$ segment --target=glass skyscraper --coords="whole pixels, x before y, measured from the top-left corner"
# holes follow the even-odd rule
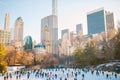
[[[24,40],[24,49],[27,50],[31,50],[32,48],[32,37],[30,36],[26,36]]]
[[[114,20],[113,13],[109,12],[104,10],[104,8],[99,8],[101,9],[98,9],[94,11],[88,13],[87,15],[87,19],[88,31],[88,35],[96,34],[107,31],[109,29],[113,29],[114,27]]]

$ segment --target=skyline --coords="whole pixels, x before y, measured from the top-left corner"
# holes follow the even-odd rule
[[[0,0],[0,12],[1,10],[0,17],[0,29],[3,29],[4,27],[4,21],[5,15],[8,11],[10,14],[10,28],[15,26],[15,21],[20,15],[23,19],[24,23],[24,37],[29,35],[32,36],[34,42],[35,39],[38,43],[39,43],[41,39],[40,36],[41,32],[40,27],[41,29],[41,19],[52,14],[52,0],[40,0],[42,1],[36,0],[27,0],[13,1],[15,0],[8,1]],[[59,32],[58,34],[60,39],[61,35],[61,30],[69,28],[71,32],[71,30],[75,31],[76,25],[82,23],[83,25],[84,34],[88,31],[84,30],[87,29],[87,20],[86,16],[88,12],[92,11],[99,8],[103,7],[107,8],[105,9],[114,13],[115,24],[117,23],[115,22],[119,19],[120,14],[119,3],[120,1],[118,0],[115,1],[111,0],[93,0],[93,2],[92,3],[88,0],[81,1],[76,0],[76,1],[71,0],[67,0],[63,1],[64,0],[58,0],[58,26]],[[89,4],[91,3],[91,5]],[[34,32],[36,33],[33,33]]]

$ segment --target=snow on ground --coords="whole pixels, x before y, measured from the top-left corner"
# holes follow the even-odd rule
[[[12,72],[19,70],[23,68],[25,68],[25,66],[8,66],[7,69],[7,71]]]
[[[109,63],[101,64],[96,67],[97,69],[101,67],[106,66],[107,67],[116,65],[120,64],[120,62],[113,62]]]
[[[36,72],[30,71],[26,71],[26,73],[30,72],[30,77],[31,78],[27,79],[27,74],[21,76],[21,79],[16,79],[16,74],[12,73],[13,77],[12,75],[12,79],[9,78],[8,80],[60,80],[61,77],[63,79],[61,80],[65,80],[66,77],[67,79],[68,80],[74,80],[74,78],[76,78],[78,80],[120,80],[120,74],[117,74],[117,78],[114,77],[115,73],[109,72],[104,72],[104,75],[101,70],[100,72],[99,70],[99,75],[96,75],[97,71],[94,71],[93,75],[91,72],[92,71],[85,72],[80,69],[42,69],[42,72],[49,74],[51,73],[51,76],[50,74],[48,78],[48,76],[46,77],[41,78],[43,77],[35,77]],[[4,77],[2,76],[0,76],[0,80],[4,80]],[[109,76],[107,79],[106,74],[110,75]],[[55,78],[55,74],[57,74],[57,78]],[[84,79],[83,79],[82,74],[84,74]],[[75,73],[77,73],[77,76],[75,77]],[[72,74],[73,71],[73,76]],[[39,72],[40,74],[40,71]]]

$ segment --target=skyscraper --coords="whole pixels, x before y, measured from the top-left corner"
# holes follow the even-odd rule
[[[52,0],[52,15],[57,15],[57,0]]]
[[[69,40],[69,36],[70,32],[69,34],[69,29],[65,29],[61,31],[61,36],[62,40],[63,38]]]
[[[11,41],[15,40],[14,39],[14,27],[11,27],[10,30],[11,37]]]
[[[14,31],[14,39],[15,47],[20,48],[23,46],[23,23],[24,25],[22,18],[20,17],[18,17],[15,22]]]
[[[82,24],[77,24],[76,27],[76,32],[78,36],[80,33],[80,31],[83,35],[82,31],[83,32]]]
[[[4,26],[4,30],[9,31],[10,23],[10,14],[8,13],[6,13],[5,17]]]
[[[57,0],[52,0],[52,15],[45,17],[41,20],[41,41],[45,46],[46,52],[54,54],[57,54],[58,52],[58,43],[57,45],[58,37],[58,23],[57,8]]]
[[[33,41],[32,43],[32,37],[30,36],[26,36],[24,40],[24,49],[27,50],[32,50],[33,44],[32,46]]]
[[[114,18],[113,13],[107,11],[106,12],[104,8],[100,8],[100,9],[95,10],[88,13],[87,16],[88,31],[88,35],[97,34],[97,33],[106,32],[110,29],[114,29],[115,28],[114,25]]]
[[[9,30],[10,24],[10,15],[11,14],[7,13],[5,15],[4,25],[4,29],[2,29],[4,30],[0,29],[0,42],[1,42],[6,45],[9,45],[10,43],[11,35]]]
[[[42,42],[45,46],[47,52],[50,53],[56,54],[57,52],[57,48],[58,34],[58,29],[57,16],[55,15],[52,15],[48,16],[42,19],[41,22],[41,40]]]
[[[64,31],[63,29],[61,33],[62,43],[61,41],[62,54],[67,55],[70,53],[70,49],[69,51],[70,47],[70,34],[69,29],[64,29]]]

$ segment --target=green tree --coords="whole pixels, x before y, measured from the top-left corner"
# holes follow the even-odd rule
[[[85,48],[84,49],[78,48],[75,50],[74,55],[74,62],[76,65],[76,67],[83,67],[92,65],[96,65],[97,63],[96,50],[96,46],[92,41],[88,43],[87,43]]]
[[[77,48],[74,52],[74,61],[75,67],[82,67],[83,63],[82,57],[83,53],[83,49],[79,48]]]
[[[83,53],[84,53],[83,56],[82,56],[87,66],[88,65],[95,65],[97,60],[96,53],[97,49],[96,48],[96,44],[92,41],[88,43],[87,43]]]
[[[116,37],[115,48],[115,59],[119,59],[120,61],[120,31],[119,31]]]

